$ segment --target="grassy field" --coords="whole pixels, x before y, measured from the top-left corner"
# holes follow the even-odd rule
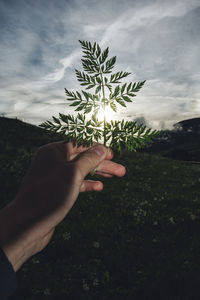
[[[55,235],[46,249],[32,258],[22,267],[18,273],[19,288],[11,299],[39,300],[46,299],[75,299],[97,300],[112,299],[171,299],[200,299],[200,240],[199,236],[200,226],[200,166],[144,153],[128,154],[122,156],[117,156],[113,159],[127,167],[127,174],[121,179],[115,178],[103,180],[105,189],[99,193],[93,193],[81,194],[73,208],[62,223],[57,227]],[[1,149],[0,158],[1,176],[0,180],[1,196],[1,207],[14,197],[30,162],[33,154],[38,146],[61,138],[54,135],[47,134],[34,126],[25,125],[16,120],[8,121],[3,120],[5,127],[1,126]]]

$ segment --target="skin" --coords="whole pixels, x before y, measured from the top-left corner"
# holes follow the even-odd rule
[[[56,142],[42,146],[37,152],[23,181],[20,189],[14,200],[8,205],[0,211],[0,244],[16,272],[30,257],[44,249],[52,238],[55,228],[66,216],[74,204],[80,192],[99,191],[103,190],[103,185],[101,181],[86,180],[85,177],[97,167],[97,174],[106,177],[116,176],[120,177],[124,175],[126,171],[123,166],[112,161],[113,155],[112,150],[99,144],[95,144],[88,148],[84,146],[78,147],[71,143]]]

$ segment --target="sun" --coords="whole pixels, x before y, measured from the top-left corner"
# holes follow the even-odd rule
[[[114,117],[114,111],[109,107],[111,106],[107,106],[106,105],[105,110],[102,106],[99,110],[97,114],[97,117],[99,121],[104,121],[104,115],[106,120],[108,122],[110,122]]]

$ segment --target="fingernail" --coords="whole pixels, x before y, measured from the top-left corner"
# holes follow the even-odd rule
[[[91,149],[91,150],[95,152],[98,156],[102,156],[105,155],[105,151],[104,147],[103,147],[99,145],[95,146]]]

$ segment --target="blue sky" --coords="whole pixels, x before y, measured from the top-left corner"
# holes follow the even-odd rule
[[[9,117],[17,117],[27,122],[37,125],[53,116],[57,116],[59,112],[66,113],[73,113],[65,98],[64,88],[71,90],[81,90],[75,76],[74,68],[81,70],[81,48],[78,40],[97,41],[102,48],[109,46],[111,56],[117,55],[116,71],[128,71],[132,73],[127,79],[134,81],[147,80],[144,87],[138,94],[133,103],[129,104],[127,109],[120,109],[115,118],[133,120],[140,117],[144,117],[152,128],[171,128],[174,123],[181,120],[200,116],[200,4],[199,0],[159,0],[155,1],[151,0],[110,0],[93,1],[89,0],[77,0],[73,1],[65,0],[45,0],[41,1],[33,0],[4,0],[0,0],[0,114],[4,114]]]

